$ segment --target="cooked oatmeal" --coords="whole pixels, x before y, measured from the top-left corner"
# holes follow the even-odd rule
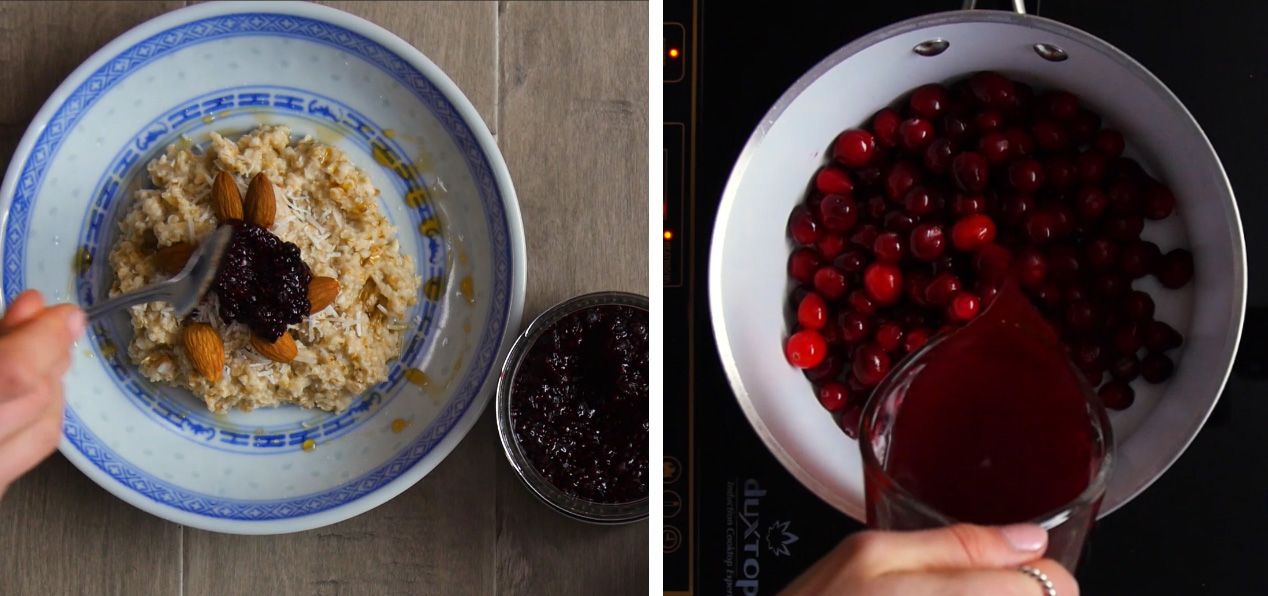
[[[235,407],[245,410],[286,403],[332,411],[343,410],[356,395],[386,378],[388,363],[400,356],[407,310],[416,303],[421,282],[410,256],[400,253],[395,230],[377,205],[378,192],[366,174],[337,149],[306,138],[294,143],[286,126],[263,126],[233,142],[212,132],[210,144],[203,153],[173,145],[146,166],[154,188],[137,191],[120,224],[120,235],[108,258],[115,277],[111,295],[134,290],[166,277],[155,268],[155,250],[180,242],[196,242],[218,227],[210,199],[212,180],[220,170],[233,175],[241,193],[255,174],[263,171],[276,187],[277,211],[272,233],[298,246],[313,275],[335,277],[342,289],[332,305],[288,328],[299,350],[291,363],[271,362],[250,347],[250,331],[240,323],[226,324],[220,319],[214,292],[192,318],[210,324],[223,338],[226,367],[215,384],[195,372],[182,345],[182,324],[167,303],[151,303],[130,309],[134,338],[128,347],[128,355],[147,379],[189,389],[216,412]]]

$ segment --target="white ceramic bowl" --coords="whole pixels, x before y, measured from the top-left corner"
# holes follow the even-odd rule
[[[876,110],[923,83],[955,79],[978,70],[995,70],[1038,86],[1068,89],[1125,133],[1141,164],[1175,190],[1180,217],[1148,224],[1143,235],[1166,251],[1185,246],[1195,254],[1196,280],[1182,291],[1158,291],[1157,316],[1180,329],[1187,342],[1177,353],[1178,373],[1164,386],[1136,383],[1137,401],[1130,409],[1112,415],[1118,458],[1101,513],[1108,514],[1134,497],[1165,471],[1197,433],[1218,398],[1232,364],[1240,334],[1246,291],[1244,241],[1232,191],[1216,154],[1198,124],[1165,86],[1129,57],[1091,35],[1050,20],[989,10],[936,14],[905,21],[866,36],[831,55],[796,82],[764,117],[742,152],[726,186],[715,228],[710,258],[709,289],[712,322],[723,365],[742,408],[760,436],[788,470],[818,496],[856,519],[864,519],[863,477],[857,443],[843,434],[814,398],[809,382],[783,359],[782,343],[788,332],[782,315],[788,290],[786,263],[790,251],[785,224],[837,132],[863,124]],[[1066,61],[1048,62],[1033,50],[1036,43],[1056,44],[1069,55]],[[928,58],[912,51],[917,44],[936,38],[951,43],[943,53]],[[1133,285],[1151,291],[1161,289],[1151,277]]]
[[[163,15],[126,33],[92,56],[54,92],[21,140],[0,191],[3,220],[3,294],[6,304],[27,287],[39,289],[50,299],[91,304],[111,283],[106,258],[132,191],[147,182],[143,164],[183,135],[200,144],[211,131],[237,135],[263,123],[280,123],[343,149],[381,189],[381,205],[398,229],[402,250],[413,255],[423,280],[435,280],[439,291],[419,296],[400,361],[391,365],[389,379],[358,397],[345,413],[331,414],[290,407],[215,415],[189,393],[145,382],[125,356],[130,330],[125,313],[95,326],[77,348],[66,381],[66,416],[61,451],[88,476],[127,502],[169,520],[209,530],[242,533],[275,533],[307,529],[343,520],[378,505],[417,482],[453,449],[483,411],[520,318],[525,284],[525,248],[517,202],[506,167],[485,124],[456,86],[418,50],[378,26],[331,8],[296,3],[201,4]],[[425,388],[405,382],[404,368],[419,368],[431,379]],[[428,198],[418,207],[407,206],[406,195],[424,188]],[[83,274],[75,268],[82,251],[93,256]],[[469,284],[475,302],[460,297],[460,287]]]

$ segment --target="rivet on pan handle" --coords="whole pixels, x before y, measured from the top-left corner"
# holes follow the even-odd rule
[[[1046,60],[1053,62],[1060,62],[1069,58],[1068,54],[1061,48],[1054,44],[1040,42],[1033,45],[1032,48],[1039,56]],[[1014,11],[1018,14],[1025,15],[1026,11],[1024,0],[1013,0],[1012,2]],[[965,10],[971,10],[976,8],[977,0],[964,0],[962,7]],[[922,53],[919,49],[921,46],[931,42],[925,42],[918,44],[914,50],[922,55],[932,55]],[[933,54],[941,53],[941,50]],[[941,49],[945,50],[945,46]]]

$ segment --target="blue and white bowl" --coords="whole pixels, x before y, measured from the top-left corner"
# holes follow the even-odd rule
[[[303,530],[338,522],[377,506],[420,480],[455,447],[484,409],[521,316],[525,286],[525,247],[519,211],[507,168],[484,122],[452,81],[415,48],[375,24],[330,8],[292,3],[216,3],[190,7],[155,18],[114,40],[77,69],[47,101],[22,139],[0,190],[4,303],[28,287],[38,289],[50,300],[92,304],[108,290],[112,277],[106,262],[118,221],[135,189],[149,183],[143,166],[172,142],[204,142],[212,131],[234,136],[264,123],[286,124],[296,134],[338,146],[369,175],[381,192],[381,206],[398,229],[401,249],[414,257],[421,279],[434,281],[414,309],[400,360],[391,364],[389,379],[359,396],[345,412],[334,414],[289,407],[214,415],[190,393],[142,379],[126,355],[130,332],[125,313],[94,326],[76,348],[67,378],[63,454],[92,479],[127,502],[168,520],[213,531],[262,534]],[[423,370],[428,382],[420,381],[408,368]]]

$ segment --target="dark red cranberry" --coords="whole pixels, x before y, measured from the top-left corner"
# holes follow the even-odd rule
[[[885,177],[885,189],[886,195],[890,200],[897,201],[902,198],[909,189],[920,181],[921,176],[919,170],[909,162],[903,161],[898,161],[891,165]]]
[[[1004,163],[1011,157],[1012,153],[1008,139],[1003,132],[996,132],[984,134],[980,139],[978,145],[978,150],[990,165],[998,165]]]
[[[1043,208],[1052,215],[1055,226],[1055,230],[1057,238],[1062,238],[1071,234],[1076,230],[1077,224],[1073,210],[1067,205],[1060,201],[1054,201]]]
[[[983,110],[975,115],[974,120],[977,129],[980,134],[984,136],[991,132],[1002,129],[1004,122],[1004,118],[999,112],[991,110]]]
[[[966,252],[971,252],[983,245],[992,243],[996,235],[996,228],[994,222],[989,216],[982,214],[974,214],[959,219],[954,225],[952,231],[952,242],[956,249]]]
[[[1175,249],[1160,257],[1155,267],[1154,274],[1162,285],[1169,289],[1177,289],[1187,285],[1193,277],[1194,267],[1192,255],[1187,249]]]
[[[1024,82],[1014,81],[1014,96],[1008,108],[1008,115],[1016,119],[1021,120],[1029,119],[1035,103],[1035,94],[1033,89]]]
[[[859,428],[861,424],[862,412],[862,405],[856,403],[850,405],[842,411],[837,419],[837,423],[839,427],[845,435],[852,439],[857,439],[859,432]]]
[[[891,364],[888,354],[880,347],[873,344],[866,344],[856,349],[853,362],[853,372],[856,378],[864,385],[869,387],[877,385],[889,371]]]
[[[1130,289],[1130,281],[1120,273],[1110,271],[1106,271],[1095,275],[1092,280],[1092,289],[1094,293],[1104,298],[1112,300],[1120,298],[1126,294]]]
[[[922,150],[932,141],[934,132],[933,126],[928,120],[921,118],[909,118],[901,123],[899,127],[899,135],[902,146],[908,151],[914,153]]]
[[[997,109],[1004,109],[1010,107],[1014,99],[1015,87],[1014,82],[999,74],[987,71],[974,74],[969,80],[969,87],[976,99],[984,105]]]
[[[1054,279],[1063,283],[1067,283],[1078,279],[1082,266],[1078,251],[1072,244],[1058,244],[1050,247],[1047,252],[1050,276]]]
[[[870,132],[859,129],[851,129],[843,132],[837,137],[833,144],[833,158],[850,168],[859,168],[867,165],[876,152],[876,139]]]
[[[891,148],[898,146],[898,128],[901,121],[901,116],[897,111],[891,108],[884,108],[877,112],[872,119],[871,129],[875,136],[875,141],[884,147]]]
[[[915,328],[907,330],[903,340],[903,348],[906,353],[912,353],[921,348],[928,343],[930,332],[924,328]]]
[[[954,114],[948,114],[943,118],[942,131],[945,136],[949,141],[951,146],[955,148],[962,148],[966,142],[970,139],[973,133],[972,125],[968,119],[960,115]]]
[[[897,266],[880,263],[873,263],[867,267],[864,273],[864,288],[872,299],[879,305],[892,305],[902,296],[903,278],[901,270]]]
[[[872,321],[870,316],[857,312],[848,312],[843,314],[839,318],[839,324],[841,331],[841,337],[843,341],[849,344],[855,344],[860,343],[866,340],[870,337],[872,330]]]
[[[1038,147],[1047,151],[1062,151],[1068,149],[1070,145],[1070,137],[1066,130],[1059,124],[1052,120],[1043,119],[1033,122],[1030,131]]]
[[[1028,215],[1036,210],[1036,203],[1033,197],[1029,195],[1014,193],[1004,195],[1001,204],[1001,218],[1004,223],[1010,225],[1016,225],[1020,224],[1026,220]]]
[[[1099,308],[1089,300],[1080,300],[1069,303],[1066,307],[1064,321],[1067,329],[1076,335],[1086,335],[1097,329],[1101,318]]]
[[[1135,355],[1125,355],[1116,359],[1109,369],[1110,374],[1115,380],[1123,382],[1131,382],[1139,375],[1140,365],[1139,361]]]
[[[912,112],[923,118],[932,120],[941,115],[948,107],[950,100],[947,88],[937,84],[929,84],[920,87],[912,92],[909,103]]]
[[[864,290],[856,290],[851,292],[847,298],[847,304],[853,311],[861,314],[870,316],[875,314],[877,309],[875,302],[868,296]]]
[[[956,294],[960,292],[963,286],[959,278],[951,272],[944,272],[934,277],[925,288],[925,302],[931,306],[940,307],[948,305]]]
[[[789,363],[798,368],[807,369],[817,366],[824,360],[827,352],[827,346],[825,340],[818,332],[811,330],[801,330],[790,336],[786,344],[785,353]]]
[[[819,388],[818,393],[819,400],[822,406],[827,410],[831,412],[838,412],[844,409],[849,401],[850,393],[847,387],[842,383],[834,381],[826,383]]]
[[[945,250],[945,239],[942,227],[935,224],[919,224],[912,230],[909,240],[910,251],[915,258],[922,261],[931,261],[941,256]]]
[[[935,191],[921,185],[917,185],[909,189],[903,200],[904,210],[910,215],[914,217],[922,217],[931,214],[939,208],[939,199]]]
[[[793,210],[790,217],[788,226],[789,234],[795,242],[801,245],[810,245],[815,243],[818,239],[818,225],[813,216],[807,207],[803,205],[798,205]]]
[[[1120,179],[1112,183],[1108,188],[1107,193],[1110,211],[1118,215],[1131,215],[1143,210],[1143,199],[1139,184],[1133,181]]]
[[[1108,358],[1108,355],[1101,345],[1086,340],[1075,345],[1072,349],[1070,356],[1073,362],[1078,366],[1103,365]]]
[[[1131,406],[1134,401],[1134,391],[1129,384],[1121,381],[1112,381],[1102,386],[1098,391],[1098,395],[1103,405],[1108,409],[1121,411]]]
[[[869,220],[874,221],[881,220],[889,211],[889,205],[886,199],[880,195],[873,195],[868,197],[862,206],[863,210],[863,216]]]
[[[1059,235],[1058,232],[1059,224],[1053,214],[1046,210],[1039,210],[1029,214],[1025,219],[1024,224],[1026,233],[1031,242],[1035,244],[1045,244],[1051,241]]]
[[[902,238],[897,234],[893,232],[886,232],[878,235],[873,245],[873,252],[876,256],[878,261],[886,263],[896,263],[900,261],[905,253]]]
[[[1171,215],[1175,208],[1176,199],[1170,190],[1165,186],[1158,184],[1150,187],[1144,194],[1144,216],[1153,220],[1161,220]]]
[[[1119,246],[1110,240],[1098,238],[1088,241],[1084,246],[1084,261],[1091,271],[1106,271],[1112,269],[1118,264],[1119,254]]]
[[[1062,155],[1056,155],[1046,159],[1044,166],[1046,177],[1048,184],[1057,189],[1065,189],[1070,187],[1075,183],[1076,179],[1077,171],[1073,160],[1066,156]]]
[[[1122,355],[1135,355],[1143,345],[1141,328],[1139,324],[1132,322],[1117,328],[1114,333],[1112,339],[1114,348],[1117,354]]]
[[[817,330],[821,328],[827,323],[828,317],[828,307],[823,297],[816,293],[808,291],[802,299],[797,310],[797,320],[801,327],[811,329]]]
[[[972,194],[980,194],[986,187],[988,180],[988,164],[986,160],[981,154],[967,151],[955,156],[952,161],[951,169],[954,182],[961,191]]]
[[[1041,105],[1045,114],[1060,121],[1072,121],[1078,116],[1080,108],[1078,98],[1069,92],[1061,91],[1054,91],[1045,94],[1041,99]]]
[[[1005,134],[1008,139],[1011,151],[1014,157],[1022,157],[1032,155],[1035,151],[1035,141],[1033,136],[1023,128],[1015,126],[1006,130]]]
[[[877,326],[874,339],[877,345],[889,353],[895,353],[901,347],[904,332],[902,326],[893,322],[886,322]]]
[[[1103,129],[1096,133],[1093,140],[1092,145],[1096,151],[1109,158],[1118,158],[1122,153],[1125,145],[1123,136],[1119,131],[1112,129]]]
[[[813,278],[821,263],[821,260],[818,254],[814,249],[806,248],[798,248],[790,255],[788,269],[790,277],[800,282],[808,284],[812,282]]]
[[[1157,245],[1151,242],[1142,240],[1137,240],[1124,244],[1120,258],[1120,269],[1132,279],[1138,279],[1152,272],[1158,260],[1161,256],[1161,252]]]
[[[955,294],[947,308],[947,315],[950,320],[961,322],[967,322],[976,316],[980,310],[981,306],[981,298],[969,292],[962,291]]]
[[[1123,243],[1131,242],[1139,239],[1140,235],[1143,230],[1144,224],[1143,218],[1138,215],[1132,215],[1128,216],[1119,216],[1108,219],[1105,223],[1104,230],[1108,237]]]
[[[847,281],[844,272],[832,266],[826,266],[818,269],[814,275],[813,282],[814,288],[826,297],[834,300],[844,295],[847,290]]]
[[[941,175],[946,174],[949,170],[953,152],[952,142],[947,138],[938,138],[931,142],[925,149],[923,156],[923,162],[926,169],[933,173]]]
[[[1099,116],[1095,113],[1085,109],[1081,109],[1078,115],[1070,124],[1070,137],[1074,144],[1080,145],[1089,143],[1100,128],[1101,120]]]
[[[982,299],[982,303],[984,307],[989,307],[993,302],[999,291],[999,286],[994,282],[986,280],[979,280],[975,287],[975,291]]]
[[[871,224],[860,225],[851,235],[850,240],[851,243],[868,249],[870,250],[874,242],[876,237],[880,232],[879,228],[875,225]]]
[[[987,208],[985,197],[978,195],[968,195],[957,193],[952,201],[951,210],[952,214],[958,217],[962,217],[975,214],[984,213]]]
[[[1151,321],[1155,312],[1155,304],[1152,298],[1148,293],[1137,290],[1133,290],[1123,299],[1122,306],[1123,313],[1131,320],[1144,322]],[[1150,338],[1149,333],[1150,329],[1146,328],[1145,342],[1148,348]]]
[[[928,272],[920,269],[916,269],[907,272],[904,281],[905,291],[908,301],[919,306],[928,306],[925,297],[926,289],[934,276]]]
[[[863,271],[869,260],[865,252],[859,249],[851,249],[844,252],[839,256],[833,260],[834,266],[848,273],[859,273]]]
[[[825,233],[816,243],[816,247],[825,261],[833,259],[839,255],[844,251],[846,244],[846,240],[843,234],[837,233]]]
[[[1142,378],[1146,381],[1152,384],[1156,384],[1164,382],[1172,376],[1174,372],[1174,364],[1170,358],[1163,353],[1152,352],[1142,359],[1140,365],[1140,373]]]
[[[1002,280],[1011,268],[1012,254],[1005,248],[996,244],[990,244],[979,247],[974,258],[974,270],[981,279],[993,282]]]
[[[1037,159],[1020,159],[1012,162],[1008,170],[1008,178],[1010,183],[1017,191],[1027,194],[1032,194],[1037,191],[1043,186],[1045,179],[1045,174],[1043,166]]]
[[[843,195],[826,195],[819,205],[819,220],[827,230],[842,232],[852,229],[857,223],[859,214],[856,203],[851,197]]]
[[[1079,179],[1083,184],[1099,184],[1104,177],[1106,168],[1107,161],[1105,157],[1096,151],[1087,151],[1080,154],[1076,157],[1076,168]]]
[[[817,366],[803,370],[804,376],[813,383],[817,384],[832,381],[842,373],[846,363],[846,355],[833,347],[840,347],[839,338],[834,335],[834,339],[829,340],[829,331],[835,329],[835,325],[828,325],[819,331],[824,337],[827,344],[827,353],[822,361]],[[835,334],[836,330],[831,332]]]
[[[1034,298],[1038,300],[1043,306],[1055,312],[1064,302],[1064,297],[1062,289],[1060,285],[1054,281],[1047,281],[1034,291]]]
[[[901,211],[891,211],[885,217],[883,223],[884,229],[893,232],[903,234],[909,233],[916,226],[916,218],[913,217]]]
[[[872,188],[878,188],[881,184],[885,174],[888,170],[890,164],[877,157],[866,167],[854,170],[854,176],[858,184],[863,187]]]
[[[1046,258],[1041,252],[1031,247],[1025,247],[1017,253],[1016,263],[1018,280],[1025,288],[1037,288],[1046,280],[1048,272],[1048,266]]]
[[[1153,321],[1147,324],[1144,331],[1144,344],[1147,349],[1153,352],[1165,352],[1179,347],[1183,341],[1181,334],[1165,322],[1159,321]]]
[[[1106,194],[1099,188],[1095,186],[1084,186],[1075,194],[1074,203],[1075,208],[1081,220],[1085,222],[1094,222],[1100,219],[1105,212],[1109,202]]]
[[[830,166],[823,166],[817,172],[815,178],[815,188],[821,193],[828,195],[833,194],[844,195],[848,195],[853,192],[854,186],[853,181],[846,172],[838,168]]]

